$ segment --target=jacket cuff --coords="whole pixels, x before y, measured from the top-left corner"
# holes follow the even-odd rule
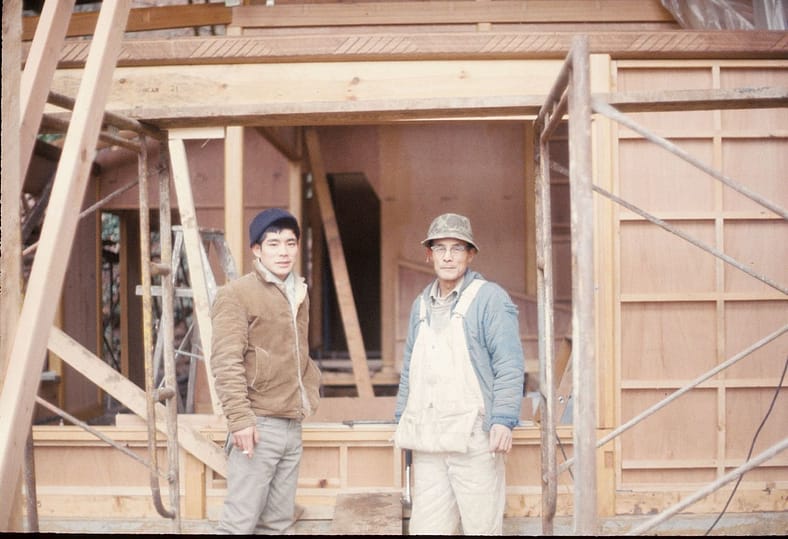
[[[519,423],[519,418],[514,418],[510,416],[505,416],[495,415],[491,417],[490,425],[497,424],[501,424],[513,430]]]
[[[230,433],[252,426],[256,425],[256,416],[244,416],[233,420],[228,419],[228,429]]]

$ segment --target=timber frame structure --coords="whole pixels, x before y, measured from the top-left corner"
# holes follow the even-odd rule
[[[317,127],[326,126],[492,118],[534,122],[533,148],[535,200],[531,209],[536,235],[523,241],[537,254],[530,287],[538,302],[542,524],[544,534],[552,534],[559,473],[573,466],[573,527],[577,534],[596,534],[599,515],[615,513],[609,501],[597,504],[598,480],[610,481],[610,472],[601,472],[596,451],[652,413],[770,342],[784,343],[785,324],[619,427],[595,403],[609,382],[596,379],[608,368],[596,365],[596,357],[611,345],[598,335],[595,319],[611,302],[594,294],[600,280],[595,248],[601,226],[594,216],[594,192],[736,267],[780,293],[766,300],[785,305],[785,284],[708,245],[618,196],[594,180],[593,147],[599,135],[591,126],[594,114],[620,124],[676,154],[761,206],[776,222],[788,220],[783,202],[758,195],[627,118],[623,113],[788,108],[788,87],[593,93],[595,66],[606,59],[672,58],[773,60],[775,69],[786,71],[786,32],[611,32],[605,31],[528,33],[490,29],[487,17],[523,21],[517,2],[492,2],[498,13],[486,2],[467,2],[449,23],[479,26],[471,32],[378,34],[352,32],[298,36],[253,34],[256,26],[287,27],[302,11],[295,5],[276,6],[262,17],[264,6],[204,6],[203,22],[228,25],[228,36],[185,40],[169,48],[164,41],[124,40],[124,29],[139,23],[130,1],[106,2],[88,30],[67,27],[62,16],[74,7],[72,2],[46,3],[20,78],[7,65],[4,5],[3,84],[20,84],[19,104],[3,93],[3,131],[22,134],[14,145],[3,135],[3,333],[4,382],[0,403],[0,481],[3,500],[15,497],[35,404],[48,405],[36,395],[46,350],[53,352],[145,420],[154,504],[159,514],[173,520],[178,531],[181,517],[205,518],[206,500],[181,499],[179,452],[188,452],[186,467],[223,476],[222,432],[208,371],[212,415],[190,418],[178,414],[174,403],[171,346],[165,346],[165,389],[154,388],[149,368],[152,349],[150,310],[151,276],[169,276],[171,266],[169,184],[175,185],[184,237],[203,349],[210,350],[209,286],[199,278],[205,275],[185,142],[194,139],[224,138],[227,153],[242,151],[244,127],[257,127],[270,143],[305,166],[312,179],[322,231],[328,242],[353,367],[351,379],[361,398],[375,398],[349,288],[343,291],[342,248],[325,180],[327,172]],[[104,142],[138,154],[140,230],[148,230],[147,153],[151,139],[158,146],[163,172],[159,177],[160,261],[152,262],[148,237],[141,235],[146,391],[137,387],[56,326],[56,295],[62,290],[66,268],[58,249],[73,242],[89,177],[96,146]],[[475,87],[437,97],[410,95],[365,99],[363,84],[377,76],[376,62],[399,62],[405,77],[414,75],[407,63],[416,60],[441,71],[452,60],[476,61],[549,60],[555,83],[538,82],[521,94],[508,89],[491,96]],[[556,393],[565,365],[557,366],[553,321],[555,317],[550,199],[550,169],[567,176],[571,197],[572,289],[571,310],[573,430],[556,429]],[[23,281],[13,262],[22,258],[18,216],[9,200],[18,201],[39,130],[67,128],[40,240],[22,301],[10,283]],[[243,66],[269,64],[268,80],[304,77],[308,66],[324,78],[350,81],[341,99],[302,96],[268,99],[249,95]],[[139,107],[114,91],[118,84],[141,94],[152,88],[133,69],[167,65],[179,83],[190,83],[178,74],[205,65],[212,74],[222,73],[237,102],[205,93],[206,103],[192,104],[182,98],[195,89],[167,85],[167,78],[152,67],[145,76],[163,77],[156,84],[157,100]],[[739,466],[723,465],[708,486],[674,504],[633,532],[643,533],[746,472],[784,452],[788,440],[784,438]],[[412,24],[426,15],[411,4],[409,15],[399,16],[394,2],[380,4],[349,25]],[[314,4],[304,25],[344,27],[352,19],[353,7]],[[560,125],[568,125],[569,167],[551,160],[549,140]],[[226,160],[226,212],[243,215],[243,204],[227,185],[243,175]],[[237,259],[243,243],[243,221],[226,219],[225,235]],[[166,433],[169,472],[161,474],[157,462],[157,431]],[[555,440],[567,440],[571,431],[573,455],[558,469]],[[456,2],[428,2],[436,20],[447,16]],[[3,529],[11,529],[17,506],[4,503],[0,513]],[[386,447],[386,424],[369,429],[377,447]],[[173,292],[169,278],[161,278],[163,305],[171,304]],[[161,476],[168,482],[169,511],[157,494]],[[90,44],[65,40],[65,35],[93,35]],[[279,134],[291,127],[297,128],[296,145]],[[72,112],[45,112],[46,102]],[[384,372],[395,373],[395,364],[384,361]],[[776,491],[785,492],[785,477],[777,480]],[[395,456],[392,468],[398,471],[403,464]],[[784,461],[774,468],[785,474]],[[238,65],[239,71],[216,68]],[[291,198],[296,211],[300,195]],[[513,86],[524,80],[513,75]]]

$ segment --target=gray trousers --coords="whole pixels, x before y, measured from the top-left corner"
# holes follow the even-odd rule
[[[294,522],[295,499],[302,449],[302,435],[300,420],[265,417],[257,417],[257,428],[259,439],[252,459],[233,446],[228,458],[227,492],[217,530],[219,534],[280,534],[286,532]]]

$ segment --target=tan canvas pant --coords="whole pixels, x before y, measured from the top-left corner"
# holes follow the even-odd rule
[[[260,440],[251,459],[233,447],[228,459],[227,491],[217,531],[226,534],[281,534],[287,532],[294,522],[295,500],[302,449],[302,437],[301,422],[297,420],[265,417],[257,417],[257,428]]]
[[[425,534],[448,535],[461,532],[467,535],[501,535],[505,502],[505,464],[503,454],[489,452],[489,436],[481,429],[481,420],[478,420],[474,428],[467,453],[449,452],[434,453],[419,451],[413,451],[413,496],[409,533],[413,535]]]

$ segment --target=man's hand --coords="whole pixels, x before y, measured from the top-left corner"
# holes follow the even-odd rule
[[[512,446],[512,430],[505,426],[500,424],[493,424],[490,430],[490,439],[489,448],[490,452],[499,452],[508,453]]]
[[[251,459],[254,453],[254,449],[259,439],[259,438],[256,426],[253,425],[233,432],[233,444],[245,455],[250,459]]]

